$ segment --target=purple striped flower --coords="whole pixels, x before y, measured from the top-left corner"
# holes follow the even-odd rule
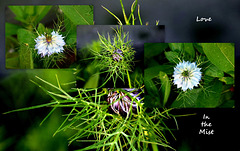
[[[112,54],[113,60],[114,60],[119,62],[122,58],[123,57],[123,53],[122,50],[118,49],[113,51],[113,56]]]
[[[141,92],[141,89],[137,89],[133,88],[134,89],[127,88],[123,88],[121,89],[125,91],[118,91],[111,89],[109,89],[109,93],[108,96],[107,101],[110,105],[111,110],[116,113],[121,115],[125,115],[129,113],[131,105],[132,105],[132,111],[136,113],[138,105],[137,104],[134,100],[132,102],[132,98],[134,98],[139,102],[141,101],[142,97],[139,93]],[[123,92],[126,91],[127,93]]]

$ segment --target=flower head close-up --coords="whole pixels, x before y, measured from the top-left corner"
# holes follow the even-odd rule
[[[195,62],[192,63],[188,61],[187,62],[183,61],[176,65],[176,67],[174,67],[174,71],[173,78],[174,76],[174,81],[173,81],[176,86],[177,84],[177,88],[182,88],[183,91],[186,91],[188,89],[192,90],[194,86],[197,87],[201,78],[201,68],[198,68]]]
[[[131,99],[128,95],[121,91],[120,92],[110,89],[110,92],[109,92],[107,101],[111,106],[112,111],[116,112],[114,113],[125,115],[123,114],[128,114],[130,110],[131,105],[132,103],[132,108],[135,113],[137,110],[137,103]],[[141,89],[137,89],[123,88],[124,91],[128,92],[130,96],[136,99],[136,100],[140,102],[142,99],[141,93]]]
[[[66,44],[65,43],[63,39],[64,37],[57,32],[53,31],[52,30],[51,34],[39,35],[35,40],[36,44],[35,47],[38,51],[37,53],[41,55],[41,57],[49,56],[53,54],[54,53],[59,53],[63,52],[64,48],[62,47]]]
[[[113,56],[113,60],[118,61],[120,61],[122,59],[123,55],[122,52],[123,54],[122,50],[118,49],[116,50],[114,50],[113,53],[112,58]]]

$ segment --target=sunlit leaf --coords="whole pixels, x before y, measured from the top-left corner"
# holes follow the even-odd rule
[[[98,86],[99,76],[100,78],[99,73],[95,73],[97,74],[93,74],[89,79],[84,86],[84,88],[97,88]]]
[[[234,84],[234,79],[231,77],[222,77],[220,78],[219,79],[219,80],[227,84]]]
[[[93,23],[93,19],[92,6],[88,5],[61,5],[59,6],[60,8],[67,17],[71,20],[73,24],[78,25],[92,25]]]
[[[207,67],[207,68],[205,72],[205,76],[206,75],[213,77],[223,77],[224,75],[223,71],[218,69],[215,65],[211,64]]]
[[[23,29],[19,29],[17,33],[17,36],[20,43],[19,55],[20,67],[22,69],[33,69],[33,58],[32,54],[33,49],[30,48],[33,47],[34,43],[34,34],[31,32],[27,30]]]
[[[161,96],[163,99],[163,104],[164,106],[167,102],[170,94],[171,89],[171,85],[168,77],[167,74],[161,71],[160,70],[159,77],[160,81],[161,79],[161,95],[163,96]]]
[[[235,65],[234,66],[235,61],[234,52],[234,45],[230,43],[204,43],[202,45],[204,52],[210,61],[219,69],[227,73],[228,72],[234,71]]]

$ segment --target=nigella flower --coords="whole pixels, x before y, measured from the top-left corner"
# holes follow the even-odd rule
[[[52,55],[54,53],[58,53],[63,52],[64,48],[62,47],[66,44],[65,43],[63,39],[62,35],[58,34],[58,32],[52,31],[52,33],[51,34],[39,35],[35,40],[36,43],[35,48],[36,49],[38,50],[38,54],[40,54],[42,58],[43,57],[47,55],[48,56]]]
[[[182,88],[183,91],[186,91],[188,89],[192,90],[194,86],[198,87],[199,82],[201,79],[201,68],[198,68],[195,62],[194,63],[190,63],[188,60],[187,62],[183,61],[178,64],[177,65],[174,69],[174,73],[173,75],[174,79],[173,83],[177,85],[177,88]]]
[[[118,49],[116,50],[114,50],[113,53],[112,58],[113,56],[113,60],[118,61],[120,61],[122,59],[123,55],[122,52],[123,54],[122,50]]]
[[[112,111],[118,114],[124,115],[128,114],[130,110],[131,104],[132,102],[132,111],[135,112],[137,111],[137,107],[138,107],[137,103],[134,101],[132,101],[131,97],[130,97],[126,94],[124,92],[120,91],[119,92],[112,89],[109,89],[109,92],[107,100],[111,107]],[[142,98],[143,97],[139,94],[141,91],[141,89],[134,89],[124,88],[122,89],[129,93],[129,95],[130,95],[138,101],[140,102]]]

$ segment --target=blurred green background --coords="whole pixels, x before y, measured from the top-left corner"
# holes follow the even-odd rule
[[[37,109],[20,112],[16,112],[8,114],[0,114],[0,150],[10,150],[33,151],[49,151],[56,150],[60,151],[69,150],[68,143],[68,137],[70,137],[70,132],[62,133],[58,133],[53,137],[54,133],[60,125],[60,124],[64,119],[61,114],[65,114],[68,112],[66,110],[58,109],[54,112],[50,118],[45,121],[41,127],[39,124],[50,111],[51,108],[46,107]],[[69,69],[65,69],[59,70],[50,69],[48,70],[21,70],[13,72],[8,76],[1,79],[0,84],[0,95],[1,105],[0,107],[1,113],[16,109],[21,108],[48,103],[52,100],[46,93],[30,80],[38,83],[49,90],[55,91],[35,77],[36,75],[53,84],[57,85],[56,74],[58,77],[61,85],[64,90],[68,90],[75,87],[75,76],[73,70]]]

